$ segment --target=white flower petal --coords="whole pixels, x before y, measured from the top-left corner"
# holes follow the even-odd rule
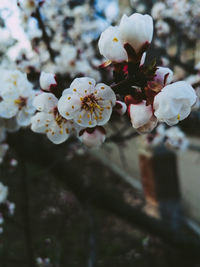
[[[146,101],[142,101],[141,103],[137,104],[131,104],[129,108],[129,112],[131,120],[133,127],[137,129],[138,128],[143,126],[148,123],[151,118],[153,114],[151,105],[146,106]]]
[[[57,106],[57,102],[58,102],[57,98],[51,93],[42,93],[38,95],[34,98],[33,102],[33,106],[39,111],[43,111],[48,112],[53,109],[53,108]]]
[[[31,130],[38,133],[45,133],[48,128],[49,128],[49,124],[51,124],[53,119],[53,116],[50,114],[43,112],[39,112],[31,118]]]
[[[98,129],[97,127],[93,132],[90,133],[89,131],[85,130],[81,136],[79,136],[79,138],[83,144],[84,143],[86,146],[91,147],[98,147],[105,141],[105,137],[106,137],[104,132],[103,131]]]
[[[59,127],[56,123],[57,122],[55,122],[51,124],[51,131],[48,131],[47,136],[51,142],[52,141],[55,144],[60,144],[64,142],[68,139],[69,135],[69,133],[67,133],[65,129]]]
[[[111,101],[112,106],[114,106],[116,102],[116,96],[114,92],[111,88],[112,87],[105,85],[107,84],[101,83],[100,83],[96,85],[95,90],[97,93],[96,95],[98,99],[99,97],[102,98],[102,99],[107,101]]]
[[[101,34],[98,44],[100,52],[107,60],[110,60],[116,62],[122,62],[128,60],[128,57],[126,52],[120,39],[119,32],[119,27],[115,26],[116,27],[110,26]]]
[[[70,87],[73,92],[77,94],[84,95],[88,95],[86,94],[91,93],[91,90],[92,92],[94,88],[96,83],[94,79],[87,77],[80,77],[82,78],[77,78],[71,83]]]
[[[12,104],[11,101],[1,101],[0,104],[0,116],[3,118],[9,119],[13,117],[17,114],[18,110],[18,109],[17,105],[14,104],[14,100]]]
[[[180,81],[166,86],[162,89],[162,91],[155,96],[154,101],[154,108],[155,112],[154,113],[156,117],[157,117],[159,121],[163,121],[170,125],[174,125],[174,124],[178,123],[179,120],[183,120],[184,119],[189,115],[191,111],[191,107],[195,102],[197,97],[195,91],[190,85],[185,82]]]
[[[23,110],[25,109],[23,109],[19,111],[16,117],[17,123],[21,126],[28,126],[31,122],[31,120],[32,114],[30,114],[25,111]]]
[[[69,119],[73,119],[75,113],[81,109],[81,105],[82,105],[80,98],[80,96],[75,94],[65,94],[59,99],[58,104],[58,110],[59,112],[64,118]]]

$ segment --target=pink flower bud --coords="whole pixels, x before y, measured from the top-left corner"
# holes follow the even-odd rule
[[[49,91],[52,89],[50,88],[57,86],[57,81],[56,83],[55,75],[51,73],[48,73],[42,72],[40,76],[40,85],[42,90]]]
[[[127,107],[125,103],[121,101],[117,100],[116,103],[115,108],[114,106],[114,111],[115,111],[120,115],[124,115],[126,113],[127,109]]]
[[[143,101],[137,104],[133,104],[129,105],[129,114],[131,119],[132,125],[136,129],[143,126],[147,124],[151,118],[153,114],[152,110],[152,106],[150,105],[146,106],[146,101]]]
[[[106,133],[104,128],[100,126],[96,126],[98,127],[91,128],[87,128],[80,131],[79,136],[80,141],[86,145],[86,146],[91,147],[98,147],[104,142],[106,137]]]

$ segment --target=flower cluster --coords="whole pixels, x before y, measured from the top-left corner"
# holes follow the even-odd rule
[[[113,106],[115,105],[116,97],[112,89],[108,86],[102,83],[96,84],[95,80],[87,77],[77,78],[71,83],[70,88],[65,89],[59,101],[53,93],[47,92],[42,92],[34,98],[33,105],[38,112],[31,118],[31,129],[35,132],[42,133],[46,133],[48,138],[55,144],[59,144],[67,140],[70,134],[77,132],[80,140],[88,146],[97,146],[104,142],[105,138],[105,131],[101,126],[107,123],[111,115]],[[47,91],[51,88],[56,85],[56,80],[53,74],[47,73],[42,73],[40,79],[40,84],[43,89]]]
[[[3,81],[0,91],[0,118],[5,119],[14,119],[19,127],[31,125],[32,131],[45,134],[54,144],[60,144],[64,142],[74,133],[80,141],[90,147],[102,144],[105,140],[105,131],[103,127],[111,118],[113,112],[119,116],[127,113],[134,129],[140,133],[149,133],[156,127],[159,122],[164,122],[170,126],[174,125],[189,116],[192,106],[196,103],[197,96],[195,91],[190,84],[184,81],[173,82],[173,73],[169,68],[157,66],[155,61],[147,64],[146,59],[147,52],[153,37],[153,21],[151,16],[136,13],[129,16],[123,15],[118,26],[110,26],[101,34],[98,44],[100,53],[108,60],[100,66],[107,69],[109,74],[113,72],[113,82],[110,86],[104,83],[96,83],[95,79],[87,77],[76,78],[69,84],[67,89],[61,88],[60,76],[52,73],[42,71],[40,77],[40,92],[33,89],[32,84],[28,81],[26,76],[19,71],[2,70]],[[62,75],[68,72],[68,80],[80,73],[85,74],[84,69],[99,81],[101,75],[96,75],[95,67],[91,68],[88,64],[87,54],[91,50],[78,43],[76,48],[70,44],[63,45],[66,40],[57,36],[58,43],[52,42],[53,50],[49,50],[50,55],[46,57],[47,61],[54,51],[55,55],[53,63],[46,68],[53,70],[52,64],[56,65],[56,70]],[[77,7],[73,9],[75,21],[79,26],[84,18],[80,12],[81,8]],[[50,4],[46,1],[41,8],[49,17],[53,18],[52,10],[44,9]],[[38,2],[35,7],[37,12],[31,12],[30,16],[39,16]],[[96,65],[102,61],[95,62],[93,51],[90,56],[93,60],[90,64]],[[73,30],[69,27],[70,36],[75,40],[80,38],[72,34]],[[69,13],[63,9],[61,19]],[[84,5],[88,15],[90,10],[88,4]],[[55,32],[60,25],[56,25]],[[82,49],[86,52],[82,54]]]
[[[166,0],[164,1],[156,2],[153,7],[152,10],[152,17],[157,21],[155,26],[162,25],[163,30],[162,28],[161,34],[168,34],[170,31],[171,26],[174,24],[170,22],[174,21],[177,25],[179,22],[179,27],[184,31],[188,38],[193,39],[195,39],[199,37],[199,30],[198,30],[200,19],[199,20],[200,8],[200,2],[199,0],[195,1],[179,0]],[[159,28],[158,26],[158,30],[159,32]]]
[[[173,73],[169,68],[162,67],[158,67],[154,64],[147,66],[144,65],[144,59],[146,55],[146,51],[152,39],[153,31],[153,27],[152,18],[147,15],[141,15],[136,13],[128,17],[125,14],[122,18],[119,26],[111,26],[102,33],[99,42],[99,48],[100,52],[108,60],[112,62],[114,68],[115,78],[117,77],[114,87],[116,89],[116,93],[120,93],[128,107],[128,112],[133,126],[139,133],[144,133],[152,131],[156,126],[158,122],[164,122],[171,126],[186,118],[191,113],[191,108],[195,103],[197,98],[196,93],[190,84],[183,81],[172,83]]]

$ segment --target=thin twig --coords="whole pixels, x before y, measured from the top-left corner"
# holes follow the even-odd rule
[[[39,26],[42,31],[42,37],[46,45],[50,55],[52,61],[54,62],[55,55],[55,51],[51,48],[50,41],[50,39],[46,31],[45,26],[42,19],[39,7],[38,7],[35,12],[34,17],[37,19],[38,23]]]

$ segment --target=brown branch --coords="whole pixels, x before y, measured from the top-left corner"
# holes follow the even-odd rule
[[[54,62],[55,56],[55,52],[51,47],[50,43],[50,39],[46,31],[45,26],[42,19],[39,7],[36,10],[36,11],[33,16],[37,19],[38,23],[39,26],[42,31],[42,36],[43,40],[45,43],[49,52],[50,56],[52,61]]]
[[[137,132],[131,132],[131,133],[124,136],[121,135],[121,132],[117,132],[117,133],[112,135],[106,139],[106,143],[112,142],[117,143],[124,142],[136,137],[139,135]]]

